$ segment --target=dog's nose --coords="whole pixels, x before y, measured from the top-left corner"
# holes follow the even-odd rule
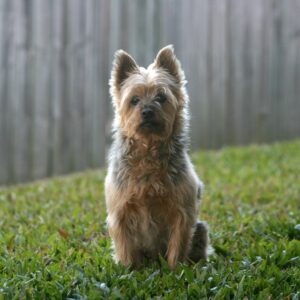
[[[144,119],[150,119],[154,116],[154,112],[153,109],[149,108],[150,107],[145,107],[142,111],[142,115]]]

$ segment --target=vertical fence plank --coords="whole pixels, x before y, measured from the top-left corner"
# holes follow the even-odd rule
[[[272,26],[272,20],[274,12],[272,8],[272,0],[268,0],[263,2],[263,24],[262,31],[263,31],[261,44],[263,48],[262,50],[261,67],[261,71],[264,75],[263,80],[261,83],[261,90],[262,94],[261,96],[259,105],[261,109],[260,114],[260,128],[258,129],[260,136],[260,141],[272,142],[274,129],[272,126],[272,98],[273,96],[272,89],[274,85],[273,76],[272,72],[274,67],[273,65],[274,59],[273,44],[274,46],[274,29]]]
[[[234,129],[235,141],[240,144],[244,144],[243,129],[242,127],[243,123],[243,98],[245,95],[243,94],[245,82],[244,81],[243,58],[243,51],[244,31],[245,27],[244,20],[245,16],[244,15],[245,10],[244,9],[245,1],[235,1],[233,9],[233,23],[231,28],[233,36],[234,42],[233,54],[234,68],[234,93],[233,93],[235,109],[235,120]],[[238,22],[239,26],[235,26]],[[245,99],[246,102],[249,99]]]
[[[109,48],[110,56],[109,58],[111,62],[112,61],[114,56],[115,51],[121,48],[121,37],[124,33],[122,29],[123,29],[121,25],[122,23],[122,19],[123,15],[122,13],[120,0],[111,0],[110,3],[110,27],[109,31],[110,39],[110,50]]]
[[[7,178],[6,179],[7,169],[6,153],[5,136],[5,120],[4,116],[7,112],[4,111],[5,107],[5,85],[4,87],[5,79],[5,71],[7,62],[6,57],[7,48],[8,44],[6,42],[6,27],[5,25],[7,20],[8,12],[6,11],[7,7],[6,1],[1,1],[0,4],[0,141],[2,141],[0,145],[0,184],[6,182]]]
[[[95,85],[96,95],[94,101],[94,110],[93,139],[95,139],[93,155],[95,160],[95,166],[100,166],[104,164],[107,144],[107,135],[108,129],[106,128],[108,119],[109,107],[109,103],[108,84],[110,64],[109,59],[110,42],[109,35],[105,34],[109,31],[110,17],[110,3],[106,1],[102,1],[100,7],[99,2],[96,2],[96,15],[95,20],[99,20],[99,23],[95,29],[96,42],[95,47],[96,55],[101,54],[97,59],[96,68],[96,77],[98,81]]]
[[[68,38],[66,56],[65,58],[69,66],[69,85],[67,102],[66,109],[69,114],[70,119],[67,125],[68,131],[65,133],[69,135],[68,141],[69,145],[69,161],[68,170],[71,171],[75,169],[78,162],[78,158],[77,154],[80,150],[80,138],[81,134],[80,121],[80,117],[79,96],[81,83],[79,80],[80,76],[78,63],[80,63],[79,59],[80,48],[83,46],[81,42],[79,33],[80,29],[80,17],[81,13],[80,8],[80,0],[73,0],[68,2],[68,7],[66,13],[68,16]]]
[[[34,179],[34,128],[35,130],[34,121],[34,82],[35,78],[34,76],[35,72],[34,49],[34,33],[33,26],[34,28],[33,13],[33,0],[27,0],[24,6],[24,10],[23,11],[25,19],[26,37],[25,49],[26,53],[25,64],[25,81],[24,100],[24,104],[25,122],[24,126],[26,129],[25,137],[26,143],[25,145],[26,149],[24,155],[24,161],[26,165],[27,180],[31,180]]]
[[[249,75],[248,80],[251,80],[251,84],[248,81],[246,89],[243,93],[249,93],[249,99],[251,112],[250,113],[252,118],[246,117],[249,134],[249,140],[256,142],[257,140],[257,132],[256,134],[259,113],[260,83],[262,79],[260,70],[261,44],[262,22],[263,17],[262,14],[263,13],[262,9],[263,3],[259,0],[254,0],[252,6],[248,1],[246,7],[249,18],[247,24],[250,36],[250,40],[247,44],[247,39],[244,43],[244,49],[249,46],[247,57],[251,61],[246,64],[244,62],[244,68],[249,69],[250,74]],[[249,91],[249,83],[251,86],[251,91]]]
[[[225,34],[225,40],[226,46],[225,59],[226,63],[225,68],[226,76],[225,74],[226,80],[225,85],[226,89],[225,94],[225,128],[226,144],[233,144],[235,141],[235,122],[236,114],[234,102],[234,84],[235,86],[234,78],[235,74],[234,61],[234,37],[232,31],[232,27],[234,26],[233,11],[234,4],[233,0],[226,0],[226,13]]]
[[[213,102],[212,96],[213,98],[212,91],[213,86],[212,83],[213,80],[212,75],[212,69],[213,59],[211,49],[212,51],[212,46],[213,24],[213,1],[208,0],[208,7],[207,11],[208,15],[207,22],[207,30],[206,41],[207,45],[206,58],[206,70],[207,74],[206,78],[207,94],[207,113],[208,117],[206,133],[208,138],[207,139],[207,147],[211,148],[212,146],[213,118],[213,105],[212,100]]]
[[[162,15],[163,23],[162,27],[163,33],[163,37],[164,45],[170,44],[174,45],[177,53],[179,53],[180,49],[179,48],[179,43],[178,38],[177,40],[179,30],[180,22],[178,22],[179,18],[180,11],[177,6],[178,2],[177,0],[165,0],[162,4]]]
[[[210,101],[212,105],[211,108],[211,123],[210,125],[212,129],[211,135],[211,146],[215,148],[219,147],[225,143],[224,137],[225,117],[224,113],[225,107],[225,36],[225,2],[213,1],[213,6],[212,35],[212,46],[210,50],[212,54],[212,71],[211,96],[212,96]]]
[[[14,114],[11,120],[11,127],[13,131],[9,131],[14,134],[13,141],[15,151],[13,154],[15,180],[19,182],[27,179],[26,151],[27,142],[26,139],[26,119],[24,103],[25,74],[26,52],[25,44],[26,42],[26,30],[24,12],[24,1],[13,1],[14,18],[13,27],[14,34],[11,38],[13,42],[14,52],[13,65],[12,69],[14,74],[12,82],[13,86],[11,90],[14,107]]]
[[[145,57],[145,65],[148,65],[153,61],[155,53],[154,41],[155,37],[154,26],[154,17],[155,9],[154,4],[155,6],[154,0],[149,0],[151,1],[146,1],[145,6],[146,16],[144,21],[145,23],[145,33],[146,39],[145,52],[146,50]]]
[[[129,27],[130,11],[132,16],[131,8],[133,4],[131,3],[135,0],[132,1],[128,0],[120,0],[120,5],[119,3],[120,9],[120,20],[121,18],[120,25],[120,31],[121,29],[120,38],[120,47],[126,51],[128,51],[132,53],[133,47],[136,45],[130,45],[132,41],[131,37],[130,26]],[[112,19],[112,25],[113,27],[114,22]],[[102,3],[101,6],[103,5]]]
[[[300,12],[300,8],[299,1],[291,0],[283,7],[283,34],[284,56],[285,62],[283,65],[283,71],[284,75],[282,91],[283,97],[281,100],[280,114],[282,126],[281,138],[288,139],[297,137],[297,132],[299,132],[300,118],[299,119],[300,101],[300,96],[299,84],[300,80],[299,73],[299,62],[300,58],[297,54],[299,55],[300,41],[300,23],[297,17]]]
[[[11,75],[12,53],[13,55],[12,46],[13,48],[11,36],[13,35],[13,9],[12,2],[7,0],[4,3],[2,7],[3,12],[3,16],[1,27],[1,39],[3,46],[1,53],[1,88],[0,92],[1,102],[0,100],[1,106],[0,116],[1,128],[1,136],[2,140],[1,147],[1,172],[2,182],[6,183],[14,181],[14,168],[12,154],[12,132],[10,132],[11,127],[12,115],[12,111],[10,101],[10,81]]]
[[[292,36],[292,40],[296,49],[295,54],[295,59],[292,64],[293,64],[293,74],[290,79],[294,81],[294,91],[293,96],[294,94],[293,101],[291,107],[293,107],[292,114],[290,120],[291,134],[293,138],[299,137],[300,129],[300,117],[299,119],[300,111],[300,102],[299,98],[300,92],[300,83],[299,85],[300,79],[300,24],[299,20],[300,8],[300,4],[298,0],[294,0],[292,5],[293,13],[294,28]]]
[[[194,8],[191,12],[191,21],[192,23],[190,36],[194,37],[192,47],[190,47],[190,68],[191,72],[185,72],[189,83],[188,86],[190,97],[191,125],[191,132],[192,146],[195,150],[200,147],[207,148],[209,137],[207,133],[208,111],[208,101],[207,78],[207,60],[208,44],[206,43],[208,31],[208,0],[194,0],[193,3]],[[190,20],[186,21],[190,23]]]
[[[253,113],[253,64],[252,65],[253,58],[254,44],[251,25],[252,9],[253,5],[248,1],[243,1],[243,9],[242,13],[244,22],[243,23],[244,28],[243,29],[242,54],[241,59],[242,59],[243,79],[243,84],[242,99],[239,100],[242,104],[241,110],[242,118],[240,126],[243,128],[243,131],[240,142],[242,144],[246,144],[252,137],[252,121],[254,116]]]
[[[262,138],[262,130],[266,115],[263,110],[263,104],[266,96],[264,87],[266,83],[266,59],[267,55],[266,50],[266,43],[265,39],[266,35],[265,29],[264,8],[264,3],[259,0],[254,0],[254,4],[252,8],[251,26],[252,30],[252,40],[253,46],[251,50],[253,57],[252,66],[254,74],[253,77],[253,88],[252,109],[252,113],[253,113],[251,122],[252,134],[251,140],[254,142],[259,142]]]
[[[281,138],[282,132],[282,121],[280,115],[282,110],[282,106],[281,104],[284,96],[282,90],[282,86],[284,75],[284,54],[283,17],[283,4],[281,1],[273,0],[271,3],[271,27],[273,30],[273,38],[271,48],[271,68],[270,72],[271,76],[271,107],[270,109],[272,114],[271,127],[271,141],[276,140]]]
[[[71,170],[82,169],[86,166],[85,158],[86,148],[84,133],[84,127],[83,127],[85,115],[84,94],[85,84],[84,71],[85,73],[84,54],[87,41],[85,38],[85,7],[84,2],[77,0],[69,3],[70,31],[70,40],[68,46],[68,58],[70,61],[70,96],[68,109],[71,111],[71,124],[73,133],[73,137],[70,139],[72,159],[70,167]]]
[[[100,105],[101,101],[101,90],[105,83],[101,81],[101,63],[100,52],[101,54],[100,45],[100,18],[102,3],[98,1],[94,1],[93,6],[93,17],[94,21],[93,26],[93,31],[92,33],[94,37],[92,53],[95,58],[94,62],[94,66],[92,68],[93,79],[91,88],[93,93],[93,97],[91,100],[92,111],[91,116],[92,120],[91,129],[92,136],[91,145],[92,148],[91,163],[94,167],[102,164],[104,160],[105,153],[105,149],[99,147],[103,142],[103,132],[100,132],[101,126],[101,120],[99,120],[99,114],[101,113],[102,109]]]
[[[18,64],[15,63],[18,57],[18,31],[16,19],[18,18],[18,5],[17,1],[11,1],[11,19],[12,23],[10,25],[11,29],[11,33],[9,37],[11,45],[9,62],[8,69],[8,83],[7,81],[8,89],[7,97],[8,105],[8,116],[7,123],[8,143],[9,151],[8,155],[9,169],[9,176],[11,181],[17,181],[16,166],[17,142],[17,132],[19,124],[19,114],[20,108],[18,104],[19,99],[18,94],[18,89],[20,89],[20,85],[18,73]]]
[[[54,81],[55,57],[56,48],[55,45],[55,32],[54,27],[55,21],[54,8],[55,2],[52,1],[47,8],[48,10],[48,44],[47,53],[49,66],[48,67],[48,79],[46,85],[47,110],[47,119],[48,123],[47,130],[47,136],[48,146],[46,150],[47,152],[47,156],[46,169],[45,171],[47,176],[51,176],[54,172],[54,159],[55,137],[55,128],[57,121],[55,117],[55,92],[53,89]]]
[[[70,172],[73,159],[72,154],[72,148],[71,140],[74,135],[72,128],[72,122],[70,106],[71,80],[71,66],[70,68],[71,61],[69,51],[70,53],[70,13],[69,8],[71,4],[70,0],[66,0],[62,2],[62,12],[61,17],[62,21],[61,36],[61,43],[62,49],[60,57],[60,68],[62,81],[61,85],[60,106],[61,115],[60,132],[59,150],[61,157],[59,168],[59,173]]]
[[[63,76],[66,71],[64,68],[65,66],[63,59],[64,59],[63,37],[64,23],[64,8],[60,0],[54,0],[50,2],[52,6],[50,18],[52,19],[51,29],[52,35],[52,52],[50,56],[50,78],[49,85],[50,101],[49,114],[50,112],[49,136],[52,149],[49,149],[50,151],[48,155],[48,174],[59,174],[63,173],[63,169],[64,163],[63,164],[64,154],[60,151],[64,151],[61,146],[62,141],[61,137],[62,133],[63,113],[61,108],[63,99],[63,87],[65,78]]]
[[[153,47],[154,51],[155,55],[161,47],[165,45],[164,27],[163,18],[164,20],[163,13],[163,5],[164,1],[158,0],[153,0],[154,2],[154,9],[153,18],[152,23],[153,21],[152,27],[153,25],[154,43]]]
[[[81,100],[83,108],[84,116],[82,124],[82,143],[84,144],[84,148],[85,152],[81,153],[83,161],[83,168],[89,168],[93,166],[92,161],[92,151],[91,142],[93,137],[92,134],[92,102],[94,98],[94,94],[93,87],[95,84],[96,79],[93,73],[93,68],[95,64],[95,56],[93,50],[94,43],[93,28],[95,22],[94,17],[93,9],[94,1],[87,1],[85,4],[85,29],[83,34],[85,43],[83,57],[85,69],[84,70],[84,78],[82,79],[84,86],[83,96]]]
[[[49,1],[40,1],[36,0],[32,2],[33,4],[33,36],[34,52],[33,52],[35,64],[34,80],[34,125],[33,123],[34,129],[34,152],[33,156],[34,160],[33,178],[42,178],[47,175],[48,147],[49,147],[48,130],[49,121],[48,116],[49,95],[48,91],[49,73],[49,49],[51,46],[50,41],[49,30],[50,26],[49,21]]]

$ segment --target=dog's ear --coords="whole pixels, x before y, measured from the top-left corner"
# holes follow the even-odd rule
[[[182,70],[181,65],[179,61],[176,57],[174,53],[174,49],[172,45],[168,45],[160,50],[157,55],[154,62],[154,66],[157,68],[162,68],[174,77],[177,83],[184,83],[185,77],[184,79],[184,74]]]
[[[128,77],[131,74],[138,71],[138,66],[135,61],[129,54],[122,50],[117,50],[119,51],[116,51],[112,69],[110,83],[111,88],[113,93],[118,92],[119,92],[122,84]]]

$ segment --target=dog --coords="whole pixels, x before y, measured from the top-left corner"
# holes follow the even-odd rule
[[[113,242],[114,255],[115,261],[127,266],[137,268],[151,260],[157,260],[160,255],[165,258],[170,268],[174,269],[179,262],[196,262],[201,259],[207,259],[209,245],[208,228],[205,222],[197,221],[203,189],[203,185],[195,172],[187,152],[188,138],[188,105],[189,99],[185,86],[186,82],[184,74],[179,61],[175,56],[173,46],[169,45],[159,51],[154,61],[147,69],[139,66],[131,56],[123,50],[119,50],[115,53],[110,82],[110,92],[115,112],[115,116],[113,124],[113,143],[110,150],[108,170],[105,182],[105,190],[108,230]]]

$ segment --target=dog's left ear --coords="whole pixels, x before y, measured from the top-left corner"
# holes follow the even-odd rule
[[[162,68],[175,78],[176,82],[179,83],[184,83],[185,77],[184,79],[184,74],[182,70],[181,65],[179,61],[176,57],[174,53],[174,49],[172,45],[168,45],[160,50],[157,55],[154,62],[154,66],[158,68]]]
[[[111,88],[111,93],[114,98],[115,95],[116,97],[119,92],[124,81],[132,74],[138,72],[139,68],[135,61],[129,54],[122,50],[118,50],[115,54],[115,58],[113,62],[113,66],[109,83]]]

